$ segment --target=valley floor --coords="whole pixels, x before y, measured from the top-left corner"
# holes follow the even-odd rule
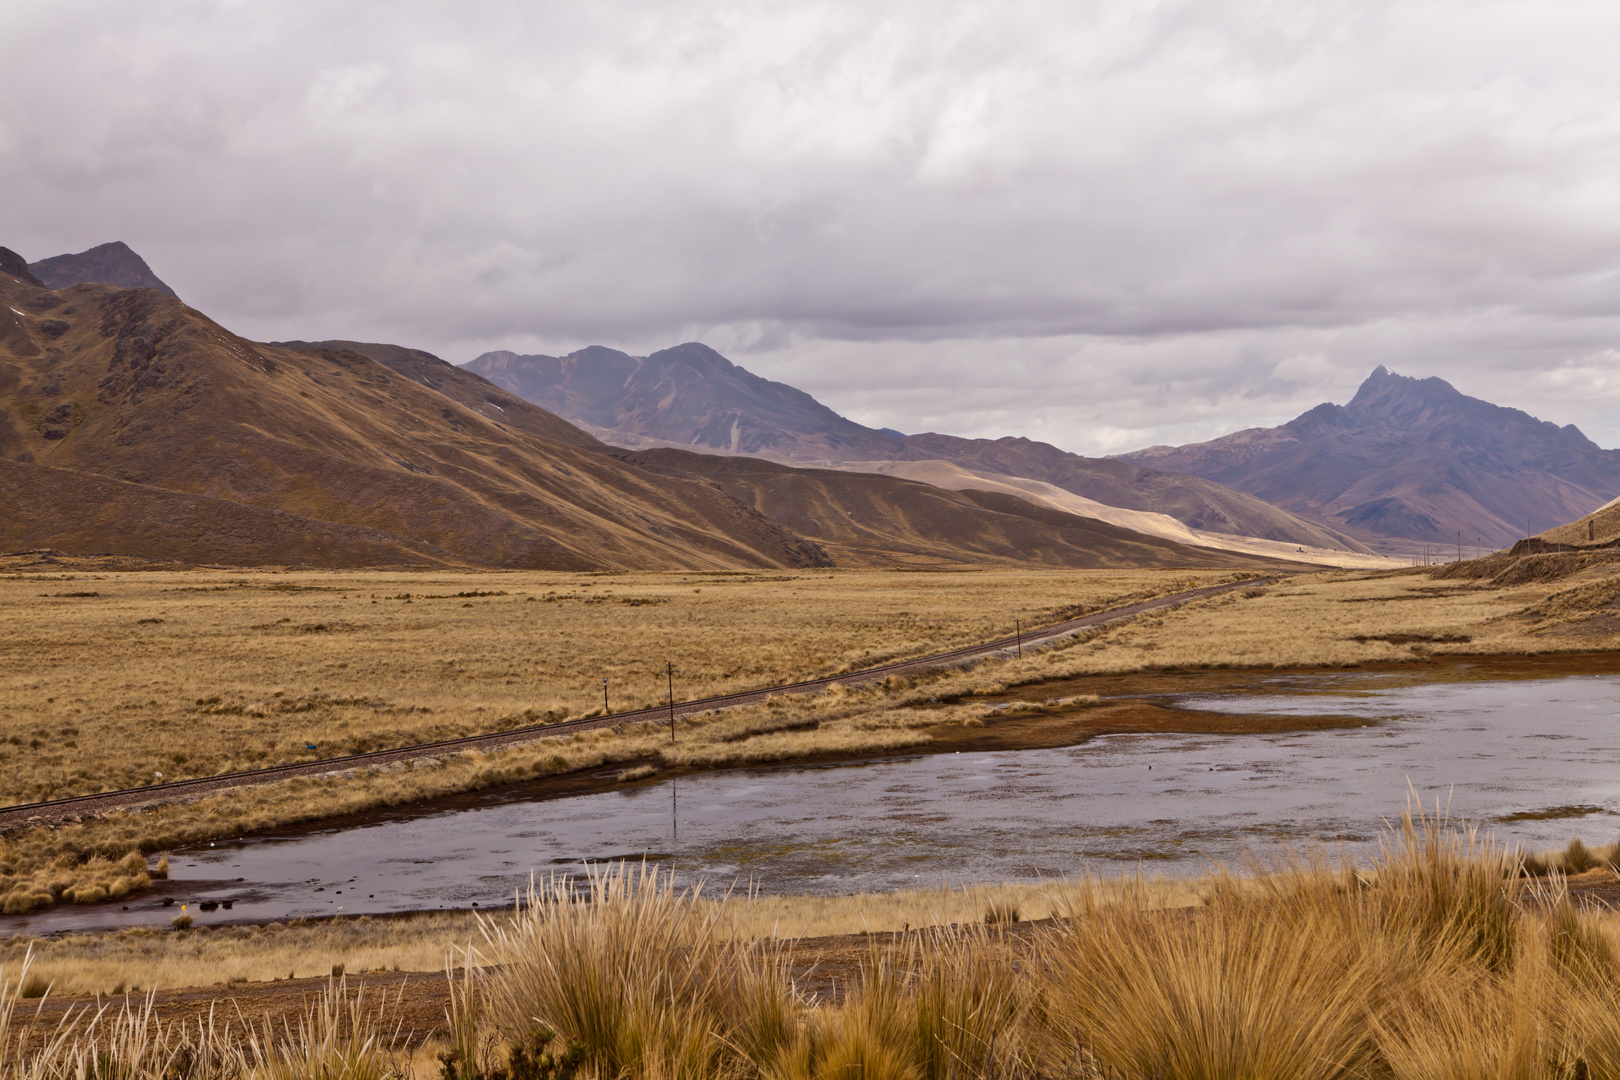
[[[1001,610],[1024,611],[1037,623],[1220,579],[1186,572],[728,575],[447,575],[262,574],[30,567],[0,579],[8,674],[1,679],[11,799],[55,791],[67,777],[89,790],[119,784],[126,759],[141,769],[217,770],[241,761],[245,746],[291,754],[295,731],[341,732],[351,746],[417,740],[427,734],[498,728],[539,711],[519,680],[525,663],[588,686],[611,658],[648,677],[624,655],[680,651],[678,668],[700,689],[723,689],[777,676],[850,667],[1002,634]],[[672,774],[770,762],[865,758],[896,753],[1070,745],[1103,733],[1133,731],[1247,732],[1339,723],[1333,718],[1237,717],[1175,708],[1169,694],[1241,688],[1286,671],[1331,668],[1410,672],[1427,680],[1616,671],[1616,563],[1584,556],[1532,556],[1422,571],[1298,574],[1081,635],[1052,648],[960,669],[686,718],[673,751],[664,729],[634,727],[570,737],[562,747],[452,756],[425,769],[291,782],[249,793],[11,833],[0,839],[0,894],[13,912],[65,901],[95,902],[148,889],[157,855],[178,845],[511,786],[581,792]],[[545,711],[588,711],[585,691]],[[723,643],[748,642],[741,664]]]

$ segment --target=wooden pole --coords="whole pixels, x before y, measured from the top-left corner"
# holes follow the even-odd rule
[[[1021,641],[1021,620],[1015,620],[1015,632],[1017,643],[1017,655],[1020,659],[1022,654]]]
[[[666,670],[668,681],[669,705],[669,717],[672,747],[676,742],[675,726],[675,708],[673,698],[672,663],[666,660]]]

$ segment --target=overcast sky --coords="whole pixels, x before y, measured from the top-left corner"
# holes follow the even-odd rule
[[[1114,452],[1280,422],[1323,400],[1345,401],[1376,363],[1583,428],[1606,447],[1620,441],[1620,4],[1472,0],[973,3],[402,2],[6,0],[0,35],[0,239],[32,260],[122,238],[192,305],[255,339],[347,337],[415,345],[461,363],[488,349],[561,353],[595,342],[638,352],[702,339],[755,372],[798,385],[863,423],[968,435],[1028,434],[1083,453]]]

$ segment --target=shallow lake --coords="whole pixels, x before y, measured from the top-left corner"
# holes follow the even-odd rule
[[[1279,678],[1258,694],[1181,697],[1180,706],[1229,712],[1345,717],[1343,728],[1255,735],[1123,735],[1064,749],[924,755],[859,764],[726,771],[590,794],[431,812],[338,830],[304,832],[175,853],[168,882],[132,903],[63,908],[0,920],[0,933],[164,924],[187,902],[201,923],[505,905],[533,873],[580,872],[588,862],[648,858],[670,868],[683,883],[705,878],[710,889],[750,884],[774,893],[839,893],[1053,877],[1082,871],[1184,873],[1291,842],[1325,841],[1354,854],[1374,851],[1380,831],[1415,789],[1432,808],[1435,798],[1505,842],[1535,849],[1564,845],[1572,834],[1605,843],[1620,835],[1620,676],[1424,684],[1362,674]],[[232,902],[232,909],[199,914],[194,904],[205,898]]]

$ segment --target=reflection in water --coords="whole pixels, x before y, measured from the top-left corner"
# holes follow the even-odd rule
[[[713,887],[752,883],[767,891],[829,893],[1050,877],[1092,868],[1180,873],[1285,842],[1319,840],[1366,852],[1412,788],[1495,831],[1500,838],[1532,847],[1562,845],[1574,831],[1604,841],[1620,826],[1620,732],[1614,676],[1365,689],[1333,679],[1282,682],[1287,694],[1186,698],[1187,707],[1351,718],[1343,729],[1258,735],[1121,735],[1063,749],[920,756],[855,765],[797,766],[714,773],[594,794],[439,812],[360,827],[176,853],[168,886],[129,907],[57,908],[26,920],[30,931],[168,921],[160,900],[230,899],[234,907],[202,918],[261,919],[507,904],[532,873],[580,873],[590,861],[646,858],[666,865],[685,883],[705,877]]]

